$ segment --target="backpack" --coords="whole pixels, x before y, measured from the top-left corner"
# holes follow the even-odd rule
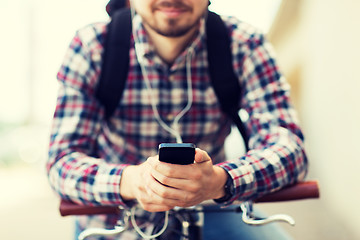
[[[103,64],[96,96],[105,109],[105,115],[108,120],[111,117],[115,110],[121,98],[125,85],[128,73],[129,63],[129,59],[130,39],[132,31],[131,13],[128,4],[128,0],[111,0],[106,7],[107,12],[111,18],[111,20],[107,27],[107,35],[104,43]],[[216,95],[219,100],[222,111],[230,117],[242,135],[246,149],[248,151],[248,138],[245,127],[238,114],[239,110],[237,104],[241,94],[240,85],[232,67],[232,56],[230,48],[230,39],[226,28],[220,16],[210,11],[206,22],[207,45],[209,69],[211,81]]]

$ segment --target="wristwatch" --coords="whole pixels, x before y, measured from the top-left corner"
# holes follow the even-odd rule
[[[228,177],[226,182],[224,186],[225,195],[223,197],[213,200],[217,203],[223,203],[230,200],[231,198],[234,194],[234,187],[232,178],[228,173]]]

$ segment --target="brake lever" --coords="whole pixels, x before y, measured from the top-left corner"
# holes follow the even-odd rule
[[[293,226],[295,225],[295,221],[291,216],[284,214],[277,214],[270,216],[266,218],[261,218],[259,219],[254,216],[253,209],[253,202],[249,201],[245,202],[244,202],[240,205],[242,212],[242,218],[243,222],[249,225],[254,225],[256,226],[263,225],[274,222],[284,222],[289,224]]]

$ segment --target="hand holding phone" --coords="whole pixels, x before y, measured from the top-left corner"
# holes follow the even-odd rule
[[[159,145],[159,161],[175,164],[185,165],[194,163],[195,153],[195,145],[191,143],[163,143]]]

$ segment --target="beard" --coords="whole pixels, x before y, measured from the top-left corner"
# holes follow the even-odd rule
[[[178,26],[177,21],[178,20],[171,19],[166,22],[166,27],[162,27],[157,25],[150,24],[145,21],[144,23],[150,28],[154,31],[160,35],[167,37],[171,37],[174,38],[183,36],[187,34],[190,30],[194,28],[194,25]]]
[[[148,27],[158,34],[166,37],[170,37],[174,38],[183,36],[185,35],[194,28],[198,26],[200,20],[204,15],[207,9],[205,9],[203,14],[200,14],[200,16],[196,16],[193,18],[186,19],[182,18],[169,18],[161,19],[154,17],[147,18],[143,16],[143,23]],[[152,7],[152,12],[154,13],[158,10],[164,8],[168,8],[177,9],[186,13],[192,14],[193,10],[191,7],[179,0],[164,0],[155,3]]]

